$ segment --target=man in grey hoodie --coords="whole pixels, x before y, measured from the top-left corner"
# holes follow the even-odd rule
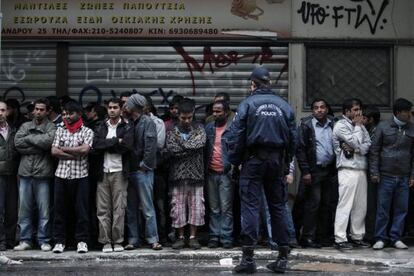
[[[369,245],[363,241],[365,233],[365,219],[367,207],[367,154],[371,145],[371,140],[368,132],[363,124],[363,118],[361,108],[363,103],[358,99],[346,99],[343,104],[343,118],[336,123],[333,132],[334,149],[336,156],[336,165],[338,169],[338,190],[339,198],[336,213],[334,226],[335,244],[337,249],[342,250],[352,249],[354,247],[368,247]],[[350,234],[352,243],[349,243],[347,237],[347,228],[350,220]]]

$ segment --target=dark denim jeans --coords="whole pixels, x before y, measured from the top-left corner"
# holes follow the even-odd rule
[[[210,171],[208,178],[208,187],[207,187],[210,212],[209,235],[210,240],[220,241],[223,243],[233,243],[233,214],[232,210],[233,206],[233,188],[229,174],[220,174]]]
[[[139,205],[143,213],[145,221],[145,235],[146,241],[150,244],[155,243],[159,241],[157,226],[157,222],[154,204],[153,201],[154,171],[145,171],[147,172],[138,171],[130,174],[130,181],[129,185],[133,185],[134,189],[129,188],[128,192],[136,191],[137,196],[128,196],[127,215],[128,243],[136,245],[139,243],[138,228],[138,220],[137,216],[139,213],[137,200],[139,200]]]
[[[376,240],[389,241],[393,244],[400,239],[403,233],[405,218],[408,211],[409,187],[408,183],[409,179],[408,177],[399,177],[381,176],[381,180],[378,187],[378,201],[377,205],[376,230]],[[390,210],[393,214],[393,219],[389,234],[387,232]]]

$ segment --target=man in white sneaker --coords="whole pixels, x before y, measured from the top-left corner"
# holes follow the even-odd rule
[[[53,253],[61,253],[64,251],[66,240],[67,219],[66,218],[67,208],[74,208],[76,217],[75,234],[75,238],[78,242],[77,247],[77,253],[88,253],[87,241],[89,240],[89,198],[88,165],[88,153],[92,147],[94,134],[92,130],[84,126],[81,116],[83,111],[81,107],[76,101],[70,101],[65,106],[63,112],[64,113],[63,120],[64,126],[57,129],[55,137],[52,146],[52,155],[59,159],[58,167],[55,173],[54,202],[54,221],[53,236],[56,243],[53,249]]]
[[[134,127],[132,123],[128,123],[121,117],[122,109],[122,101],[118,98],[112,98],[108,103],[107,107],[109,119],[107,120],[96,129],[93,147],[93,154],[97,156],[97,162],[96,167],[99,167],[96,197],[97,215],[99,223],[99,236],[98,240],[103,246],[102,251],[106,253],[123,251],[124,230],[125,207],[127,204],[127,194],[130,154],[133,148],[134,136]]]
[[[379,250],[384,248],[385,244],[389,242],[395,249],[408,249],[408,246],[401,241],[401,237],[403,233],[405,220],[408,211],[409,199],[409,187],[414,187],[414,127],[411,120],[413,104],[405,99],[401,98],[396,100],[393,106],[393,118],[380,123],[376,129],[370,153],[370,165],[371,181],[377,184],[378,189],[376,222],[375,227],[375,236],[376,242],[373,246],[373,250]],[[390,222],[390,213],[394,214]]]
[[[48,114],[50,107],[47,99],[40,99],[35,101],[34,106],[34,120],[25,123],[20,127],[15,136],[15,147],[21,155],[21,159],[18,172],[19,178],[19,215],[20,237],[20,244],[14,247],[14,250],[19,251],[31,249],[32,245],[34,211],[36,210],[38,220],[37,237],[38,243],[42,251],[51,251],[50,241],[51,235],[49,219],[50,203],[50,197],[49,190],[54,171],[53,160],[50,151],[56,129],[55,125],[48,120]]]

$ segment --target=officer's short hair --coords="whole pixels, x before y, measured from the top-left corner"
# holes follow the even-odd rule
[[[178,110],[179,114],[190,113],[194,113],[195,109],[195,101],[189,98],[185,98],[179,103]]]
[[[360,99],[356,98],[347,98],[349,99],[345,99],[342,105],[342,110],[344,115],[348,109],[350,111],[354,105],[359,105],[362,109],[362,103]]]

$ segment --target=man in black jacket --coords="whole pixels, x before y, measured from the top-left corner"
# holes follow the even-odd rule
[[[108,253],[113,251],[119,252],[124,250],[122,243],[124,239],[124,227],[125,207],[127,203],[127,195],[129,164],[129,154],[133,147],[134,129],[132,125],[127,123],[121,116],[122,108],[122,104],[121,100],[117,98],[113,98],[108,103],[108,111],[109,119],[100,125],[95,132],[93,147],[94,151],[93,153],[98,155],[97,159],[99,164],[98,181],[96,196],[97,210],[97,215],[99,223],[99,236],[98,241],[104,245],[102,251]]]
[[[0,251],[4,251],[8,248],[12,248],[14,246],[16,233],[18,204],[17,171],[19,159],[18,154],[14,146],[14,139],[17,129],[7,123],[7,106],[5,102],[0,101]]]
[[[301,184],[304,191],[304,213],[303,226],[300,244],[303,247],[319,248],[323,245],[328,247],[333,241],[333,220],[335,209],[335,191],[337,188],[337,177],[335,165],[335,156],[332,139],[333,119],[328,116],[328,103],[323,99],[315,99],[312,103],[312,116],[307,117],[302,119],[299,128],[299,144],[297,154],[298,163],[302,173],[302,180]]]
[[[414,186],[414,125],[410,122],[413,104],[406,99],[400,98],[395,101],[393,108],[393,119],[381,122],[377,127],[370,152],[370,164],[371,182],[378,183],[378,194],[376,224],[375,229],[377,242],[374,244],[373,249],[378,250],[384,248],[386,242],[390,242],[392,246],[398,249],[405,249],[409,248],[401,241],[401,236],[403,232],[405,218],[407,214],[408,208],[409,187]],[[387,232],[390,210],[394,214],[389,233]]]
[[[132,196],[132,192],[137,193],[135,198],[139,199],[142,210],[145,220],[145,234],[147,243],[151,245],[152,249],[157,250],[162,249],[158,235],[155,209],[153,201],[154,171],[156,164],[157,142],[157,136],[156,125],[149,116],[144,114],[144,108],[147,104],[145,97],[137,94],[130,96],[125,105],[124,112],[129,115],[129,120],[133,121],[134,127],[134,138],[133,153],[131,157],[130,168],[130,184],[128,190],[128,208],[127,212],[128,242],[126,249],[133,249],[138,243],[138,231],[137,220],[138,208],[136,200]]]

